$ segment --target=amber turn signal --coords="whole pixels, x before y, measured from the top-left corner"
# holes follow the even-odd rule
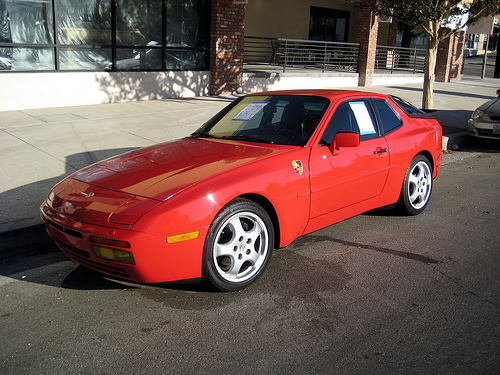
[[[198,238],[199,234],[198,230],[197,232],[193,232],[179,235],[167,237],[167,243],[171,244],[172,243],[180,242]]]

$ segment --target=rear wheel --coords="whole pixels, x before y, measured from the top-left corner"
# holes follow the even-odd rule
[[[233,291],[242,289],[250,285],[261,275],[270,259],[274,242],[274,231],[270,217],[264,209],[253,201],[242,199],[236,199],[228,204],[218,213],[210,227],[204,246],[203,261],[203,267],[204,275],[213,286],[222,291]]]
[[[416,215],[421,213],[426,207],[431,195],[433,182],[432,175],[432,171],[429,160],[424,155],[419,155],[413,159],[406,173],[400,197],[399,205],[402,210],[409,215]]]

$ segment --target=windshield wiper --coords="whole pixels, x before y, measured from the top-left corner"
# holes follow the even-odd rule
[[[271,144],[275,142],[268,140],[267,140],[252,136],[248,135],[241,135],[221,136],[217,136],[210,134],[206,132],[195,132],[190,135],[192,137],[208,138],[219,139],[239,140],[263,143],[269,143]]]
[[[248,135],[243,135],[239,134],[241,135],[223,136],[219,138],[222,139],[227,139],[238,140],[255,142],[264,143],[268,143],[272,144],[273,142],[274,141],[267,140],[252,136]]]
[[[214,138],[218,139],[221,138],[210,134],[206,132],[195,132],[190,135],[192,137],[209,138]]]

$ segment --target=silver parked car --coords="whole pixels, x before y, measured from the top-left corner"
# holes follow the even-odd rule
[[[500,139],[500,89],[496,91],[498,98],[487,101],[476,109],[468,121],[468,132],[473,136],[492,139]]]

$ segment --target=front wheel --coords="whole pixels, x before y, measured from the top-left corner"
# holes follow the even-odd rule
[[[270,259],[274,242],[274,231],[271,219],[265,210],[253,201],[242,199],[236,199],[224,207],[217,215],[211,225],[205,242],[203,256],[203,267],[204,275],[215,288],[224,291],[233,291],[242,289],[250,285],[261,275]]]
[[[399,203],[402,210],[409,215],[419,215],[426,207],[431,195],[433,181],[432,176],[432,172],[429,160],[425,156],[419,155],[413,159],[406,173],[400,197]]]

